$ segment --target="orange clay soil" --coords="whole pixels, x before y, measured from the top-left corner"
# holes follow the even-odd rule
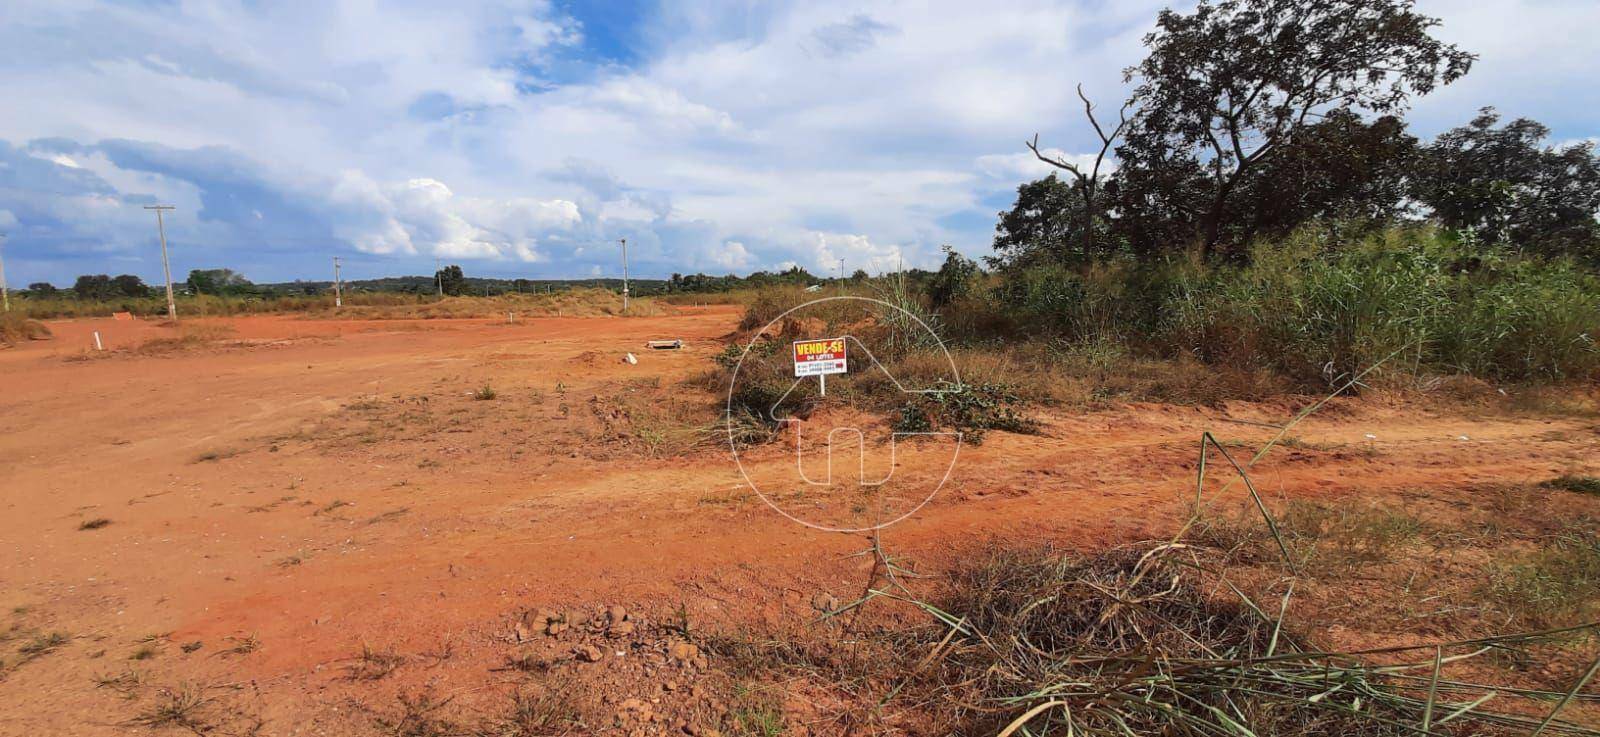
[[[179,328],[111,319],[51,322],[55,338],[0,352],[0,626],[9,628],[0,680],[0,734],[116,734],[158,701],[161,689],[222,689],[270,734],[367,734],[401,688],[424,687],[463,700],[508,681],[502,670],[516,617],[528,609],[624,605],[644,624],[669,621],[679,609],[705,622],[776,622],[807,617],[820,591],[848,601],[861,591],[866,537],[815,531],[784,519],[752,495],[714,428],[722,397],[701,382],[740,315],[735,307],[683,308],[661,317],[494,320],[341,321],[266,315],[184,323],[206,339],[180,350],[140,353],[137,345],[179,335]],[[991,433],[982,446],[964,448],[948,483],[927,508],[883,533],[884,544],[933,568],[954,550],[991,540],[1046,541],[1086,549],[1171,533],[1191,495],[1200,432],[1257,445],[1308,399],[1204,409],[1141,404],[1088,413],[1054,410],[1038,437]],[[1458,493],[1484,481],[1524,483],[1593,469],[1597,436],[1590,419],[1522,414],[1426,411],[1366,400],[1338,400],[1296,429],[1297,447],[1275,450],[1255,470],[1260,489],[1273,499]],[[404,658],[393,674],[353,679],[363,645]],[[779,445],[754,450],[746,461],[769,469],[795,462]],[[684,351],[647,351],[646,339],[683,338]],[[53,646],[26,647],[51,631],[68,636]],[[92,354],[94,329],[109,350]],[[98,682],[132,672],[140,681]]]

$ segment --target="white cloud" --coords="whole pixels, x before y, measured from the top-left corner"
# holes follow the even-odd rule
[[[986,176],[1010,183],[1020,183],[1044,177],[1052,173],[1064,178],[1071,178],[1071,173],[1039,160],[1030,150],[1015,153],[989,154],[977,157],[974,162],[976,168]],[[1094,169],[1096,153],[1070,154],[1058,148],[1045,147],[1040,150],[1046,157],[1075,165],[1086,175]],[[1100,173],[1104,175],[1115,171],[1116,161],[1110,154],[1100,164]]]
[[[432,255],[481,260],[480,270],[546,275],[616,272],[614,249],[591,246],[627,236],[642,273],[777,268],[789,262],[827,271],[843,256],[849,270],[937,265],[942,242],[979,256],[988,244],[993,214],[1017,184],[1052,171],[1021,145],[1036,133],[1060,155],[1079,162],[1099,146],[1072,89],[1078,82],[1107,111],[1126,94],[1120,70],[1137,61],[1161,3],[1025,0],[1001,5],[948,2],[872,6],[835,0],[747,5],[717,0],[663,4],[617,37],[646,39],[625,65],[585,57],[599,36],[546,0],[394,5],[348,0],[311,4],[179,3],[161,15],[103,0],[16,0],[0,12],[0,98],[31,101],[27,115],[0,116],[0,141],[20,150],[36,139],[64,139],[88,150],[62,146],[36,154],[62,171],[96,176],[104,188],[62,195],[45,186],[0,191],[0,207],[17,213],[20,249],[105,253],[143,252],[146,215],[132,201],[143,196],[176,202],[172,237],[221,252],[252,237],[277,247],[267,278],[302,276],[332,239],[402,271],[430,265]],[[1422,11],[1443,17],[1440,34],[1484,55],[1473,74],[1418,106],[1419,125],[1435,130],[1459,124],[1485,103],[1550,123],[1562,140],[1600,135],[1598,88],[1588,83],[1595,41],[1567,31],[1600,23],[1600,7],[1571,0],[1518,0],[1500,5],[1421,0]],[[94,145],[114,138],[160,146],[168,158],[145,168],[118,166]],[[241,245],[214,260],[245,258],[262,250]]]

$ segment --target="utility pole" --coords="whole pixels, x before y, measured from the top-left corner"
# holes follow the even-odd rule
[[[342,286],[340,272],[341,261],[340,257],[333,257],[334,275],[334,287],[336,302],[336,308],[342,308]]]
[[[172,281],[168,257],[168,251],[164,231],[163,211],[175,210],[174,206],[160,204],[152,206],[145,206],[144,209],[155,211],[158,221],[158,230],[161,245],[169,320],[176,321],[177,319]]]
[[[629,302],[628,265],[626,242],[626,237],[620,239],[622,251],[623,269],[623,285],[622,292],[624,313],[628,310]]]
[[[7,234],[0,233],[0,299],[3,299],[5,313],[10,311],[9,292],[8,285],[5,275],[3,257],[3,244]]]

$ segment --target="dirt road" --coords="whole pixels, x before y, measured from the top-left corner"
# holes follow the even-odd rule
[[[114,677],[134,672],[147,689],[170,684],[228,684],[274,734],[368,733],[351,711],[373,685],[349,678],[347,666],[365,644],[407,653],[411,663],[380,687],[422,683],[463,694],[493,683],[510,619],[525,608],[621,604],[659,618],[679,609],[709,621],[779,619],[806,612],[818,591],[847,598],[861,586],[863,536],[824,533],[788,522],[753,496],[712,426],[721,398],[699,382],[739,316],[732,308],[712,306],[659,317],[347,322],[274,316],[230,319],[222,339],[148,354],[126,349],[173,334],[172,328],[104,320],[54,323],[55,339],[0,353],[0,616],[10,620],[0,698],[0,735],[120,733],[151,699]],[[1055,412],[1041,436],[992,435],[981,447],[964,447],[950,481],[928,507],[884,533],[885,544],[931,565],[961,548],[1000,538],[1092,547],[1165,533],[1192,496],[1198,438],[1204,429],[1252,449],[1303,402],[1207,409],[1142,405],[1084,414]],[[1293,432],[1297,442],[1266,457],[1254,472],[1263,492],[1273,497],[1458,495],[1484,482],[1526,482],[1594,468],[1597,436],[1592,420],[1553,416],[1423,412],[1354,400],[1337,402]],[[644,351],[644,340],[682,337],[685,351]],[[756,465],[794,463],[776,446],[754,453]],[[112,351],[89,353],[95,329]],[[66,639],[28,648],[54,631]]]

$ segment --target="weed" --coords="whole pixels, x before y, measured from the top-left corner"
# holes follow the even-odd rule
[[[194,463],[214,462],[233,457],[239,455],[242,451],[235,449],[218,449],[204,452],[198,455],[194,459]]]
[[[33,659],[49,653],[67,644],[70,640],[70,636],[62,632],[52,632],[47,634],[37,635],[21,646],[17,651],[26,659]]]
[[[1600,537],[1593,532],[1569,531],[1555,536],[1530,553],[1513,553],[1499,556],[1491,568],[1490,581],[1478,593],[1507,615],[1509,622],[1528,627],[1551,627],[1591,619],[1600,609]]]
[[[131,699],[143,684],[144,676],[130,667],[120,673],[96,676],[93,680],[97,688],[108,688],[116,691]]]
[[[174,728],[183,728],[200,735],[207,734],[212,726],[204,713],[213,701],[204,695],[201,689],[186,685],[175,689],[161,689],[156,704],[128,721],[126,725],[145,727],[153,729]]]
[[[417,693],[400,692],[396,697],[399,707],[397,713],[374,716],[374,724],[392,737],[451,737],[464,733],[463,728],[440,713],[453,701],[453,697],[440,700],[429,691],[425,690]]]
[[[549,689],[520,689],[512,694],[510,704],[504,712],[489,719],[483,724],[476,726],[475,733],[487,737],[556,737],[573,733],[580,724],[579,713],[567,699],[564,691]]]
[[[112,520],[105,518],[95,518],[81,521],[77,528],[82,531],[97,530],[105,527],[111,524]]]
[[[1592,476],[1568,475],[1564,475],[1542,482],[1541,487],[1594,495],[1600,495],[1600,478]]]
[[[260,641],[257,635],[251,634],[242,637],[234,636],[229,636],[224,639],[234,644],[230,647],[218,652],[217,655],[244,655],[252,653],[259,649]]]
[[[497,393],[488,382],[473,392],[472,399],[480,401],[487,401],[496,399]]]
[[[998,384],[960,385],[948,382],[939,382],[936,392],[919,395],[900,410],[895,426],[896,432],[914,432],[908,428],[930,425],[961,431],[964,442],[980,445],[989,429],[1029,435],[1039,430],[1038,422],[1022,415],[1016,408],[1022,400],[1009,386]]]
[[[747,684],[739,684],[734,693],[734,704],[727,715],[733,735],[744,737],[778,737],[786,732],[785,720],[780,705],[777,700],[760,688],[752,687]]]
[[[322,507],[316,512],[317,516],[331,513],[336,510],[346,506],[350,506],[354,504],[340,499],[336,499]]]
[[[376,651],[367,643],[363,641],[361,651],[346,671],[346,676],[349,680],[364,681],[380,680],[391,674],[405,662],[405,657],[391,650]]]

